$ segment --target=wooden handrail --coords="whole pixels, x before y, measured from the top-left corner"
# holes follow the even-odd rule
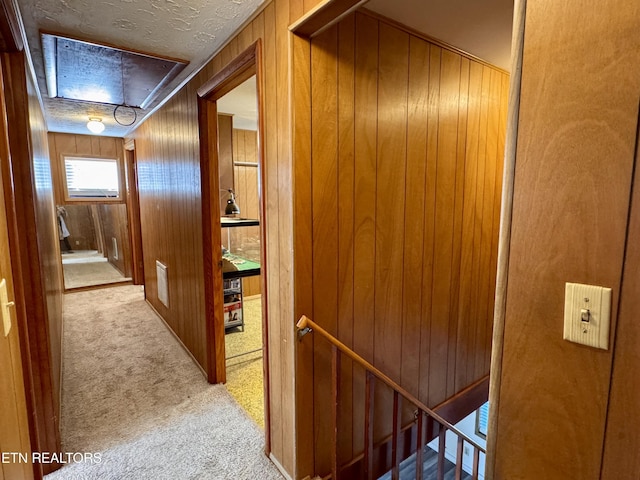
[[[396,391],[447,429],[455,434],[471,445],[479,451],[486,453],[485,449],[423,403],[381,371],[356,353],[320,326],[307,317],[303,315],[296,325],[299,330],[303,330],[309,328],[323,336],[326,340],[337,348],[355,362],[384,382],[391,388]]]

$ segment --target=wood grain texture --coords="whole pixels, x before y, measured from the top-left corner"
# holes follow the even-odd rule
[[[497,243],[496,213],[500,202],[498,182],[502,166],[501,149],[504,145],[505,74],[427,41],[369,15],[357,13],[311,39],[311,166],[300,164],[311,183],[300,196],[311,201],[312,245],[296,251],[296,262],[311,262],[313,284],[307,286],[313,297],[313,319],[430,406],[437,405],[488,375],[492,313],[492,299]],[[330,350],[316,340],[314,430],[316,475],[330,472],[329,431],[330,412],[322,406],[329,404],[330,385],[324,373],[330,370]],[[350,414],[352,422],[341,422],[342,432],[338,440],[340,460],[356,456],[364,450],[362,410],[365,402],[364,376],[353,369],[350,388],[344,385],[347,375],[341,375],[341,419]],[[384,389],[376,386],[373,440],[377,443],[392,432],[393,397]]]
[[[105,255],[109,263],[115,267],[124,277],[131,278],[132,274],[132,264],[131,245],[128,224],[127,209],[125,204],[103,204],[98,206],[98,216],[102,225],[105,249]]]
[[[271,453],[292,476],[296,472],[294,412],[294,351],[295,347],[293,261],[293,202],[292,195],[293,171],[291,145],[290,91],[289,86],[291,39],[287,26],[298,18],[291,17],[312,8],[315,3],[299,0],[275,0],[239,33],[236,38],[218,53],[205,68],[162,108],[133,132],[138,160],[146,291],[148,300],[158,311],[202,365],[206,364],[206,335],[203,291],[201,181],[199,171],[199,144],[197,126],[197,90],[218,73],[233,59],[233,52],[240,53],[258,39],[263,41],[263,79],[259,88],[263,91],[264,107],[264,128],[261,148],[265,151],[262,192],[266,206],[264,214],[266,268],[269,273],[263,282],[269,294],[262,309],[269,312],[269,331],[267,342],[269,353],[270,412],[272,418],[269,437]],[[155,259],[168,262],[170,290],[174,292],[169,310],[158,303]]]
[[[218,141],[219,163],[218,167],[220,180],[220,188],[226,190],[235,188],[234,175],[234,168],[233,164],[235,156],[235,151],[236,140],[233,133],[232,115],[224,114],[218,114]],[[223,196],[221,191],[220,198],[220,215],[224,215],[226,204],[227,196]]]
[[[241,162],[256,164],[255,166],[235,165],[232,184],[236,193],[237,201],[241,209],[241,216],[245,218],[260,219],[258,149],[258,140],[256,131],[249,130],[233,129],[233,159],[234,163]],[[247,253],[259,259],[260,251],[259,247],[260,227],[247,227],[243,228],[230,229],[228,233],[231,238],[232,245],[243,245]],[[242,278],[244,296],[257,295],[261,293],[261,280],[260,276]]]
[[[3,84],[8,122],[8,139],[10,160],[2,165],[5,182],[5,199],[8,213],[12,269],[17,278],[14,286],[18,308],[18,318],[27,319],[24,335],[29,347],[22,345],[23,351],[30,353],[28,358],[23,357],[23,365],[28,364],[27,371],[33,386],[30,411],[32,443],[33,451],[59,451],[60,445],[59,425],[62,315],[62,283],[53,189],[44,116],[37,96],[35,84],[28,72],[24,53],[2,54]],[[59,467],[54,464],[44,464],[42,468],[45,474]]]
[[[511,235],[499,400],[494,437],[496,442],[494,478],[579,478],[583,479],[614,478],[601,476],[603,446],[609,397],[612,358],[617,354],[618,337],[610,340],[616,351],[595,350],[562,340],[565,281],[612,287],[612,332],[616,332],[618,298],[622,303],[620,279],[622,275],[631,186],[640,86],[640,37],[636,34],[640,5],[614,0],[597,3],[574,0],[565,3],[533,2],[527,3]],[[623,428],[636,429],[638,424],[630,419]],[[635,455],[624,447],[617,455]],[[584,38],[599,38],[596,44]],[[629,470],[621,476],[636,475]],[[574,411],[580,405],[579,417]]]
[[[634,387],[640,367],[640,351],[637,347],[640,340],[640,327],[637,321],[638,316],[637,293],[640,289],[640,204],[640,176],[638,170],[640,159],[640,111],[639,113],[631,203],[620,297],[620,307],[615,345],[603,458],[601,479],[623,478],[633,472],[640,472],[640,458],[631,452],[640,452],[640,441],[635,433],[640,422],[640,416],[636,406],[640,404],[640,389]]]
[[[124,151],[123,139],[114,137],[83,135],[49,132],[48,137],[49,149],[51,161],[51,167],[54,185],[55,201],[56,205],[64,205],[68,203],[78,203],[77,201],[69,202],[65,201],[64,184],[64,172],[62,156],[66,154],[81,156],[85,155],[109,158],[117,158],[119,162],[121,189],[126,192],[125,178]],[[124,194],[122,199],[119,203],[123,203],[127,200]]]
[[[135,150],[135,142],[131,141],[125,148],[125,167],[127,195],[127,211],[129,228],[129,232],[131,240],[131,262],[133,282],[136,285],[144,285],[144,266],[142,246],[142,239],[140,229],[140,214],[138,188],[138,179],[137,164]]]
[[[294,191],[294,252],[307,252],[297,256],[294,265],[294,317],[299,318],[307,312],[313,311],[313,265],[312,246],[311,155],[311,114],[310,69],[311,55],[309,42],[294,35],[293,40],[292,102],[293,116],[293,131],[292,142],[294,169],[293,187]],[[313,381],[313,362],[314,340],[305,342],[297,342],[296,353],[297,371],[303,370],[300,366],[305,364],[304,375],[296,375],[296,401],[295,405],[297,457],[297,470],[300,476],[314,474],[314,447],[313,432],[314,418],[303,405],[313,405],[314,386]]]
[[[3,406],[0,410],[0,451],[5,452],[23,452],[29,456],[32,450],[30,437],[29,414],[31,408],[27,403],[26,388],[29,384],[29,379],[25,377],[22,361],[22,346],[26,343],[20,338],[24,333],[25,317],[18,317],[18,308],[10,308],[11,321],[13,325],[7,337],[2,330],[0,334],[0,402]],[[0,168],[0,280],[4,279],[7,283],[7,292],[9,301],[18,301],[14,292],[14,279],[11,262],[8,221],[9,216],[6,208],[4,168]],[[27,480],[34,478],[34,470],[30,462],[23,463],[13,461],[0,464],[0,478],[5,479]],[[4,95],[0,94],[0,109],[2,113],[0,131],[0,144],[2,163],[8,158],[9,147],[8,143]],[[2,80],[2,72],[0,72],[0,83]]]

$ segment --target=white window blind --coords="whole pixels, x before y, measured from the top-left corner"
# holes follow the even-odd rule
[[[489,402],[484,403],[477,412],[477,418],[476,433],[480,436],[486,438],[488,421]]]
[[[69,198],[119,198],[120,194],[119,189],[119,185],[118,164],[116,159],[105,159],[74,157],[64,157],[67,190]]]

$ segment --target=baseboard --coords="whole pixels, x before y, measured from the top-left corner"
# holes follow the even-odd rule
[[[86,286],[71,288],[65,288],[64,294],[71,293],[100,289],[107,288],[123,286],[128,285],[133,285],[132,280],[122,280],[124,281],[115,282],[104,284]]]
[[[289,474],[280,463],[273,455],[272,452],[269,456],[269,458],[283,476],[288,480],[292,480],[292,478]]]
[[[146,302],[153,312],[154,312],[161,322],[174,338],[183,349],[189,356],[193,361],[195,365],[199,368],[205,379],[208,379],[207,373],[194,356],[184,344],[180,338],[162,316],[149,301],[146,297],[145,299]]]

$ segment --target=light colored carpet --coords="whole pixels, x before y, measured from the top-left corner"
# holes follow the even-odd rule
[[[131,280],[130,278],[126,278],[108,262],[106,258],[94,251],[80,251],[62,255],[62,261],[63,267],[65,288],[67,289],[90,286],[103,285]]]
[[[102,463],[82,463],[70,464],[47,476],[45,480],[56,480],[237,479],[282,479],[281,475],[263,453],[264,435],[231,397],[223,386],[210,386],[191,360],[144,301],[141,287],[124,286],[106,289],[67,294],[65,298],[64,343],[63,404],[61,421],[63,452],[101,452]]]
[[[96,250],[75,250],[71,252],[62,252],[62,265],[71,264],[81,263],[104,262],[108,262],[107,258],[101,253]]]
[[[243,353],[261,349],[263,344],[262,333],[262,314],[260,297],[244,300],[243,311],[245,323],[244,331],[238,328],[229,329],[225,337],[225,347],[227,359],[227,388],[230,393],[260,427],[264,429],[264,392],[262,351],[252,353],[233,358],[229,358]]]

